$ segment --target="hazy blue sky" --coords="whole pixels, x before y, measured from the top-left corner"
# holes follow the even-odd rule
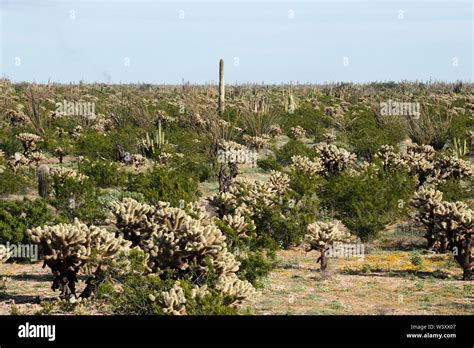
[[[226,66],[226,82],[257,82],[278,83],[292,81],[304,82],[398,80],[473,80],[473,1],[382,1],[333,0],[321,1],[157,1],[82,0],[76,1],[30,0],[0,0],[0,59],[0,74],[16,81],[72,81],[176,83],[183,80],[198,83],[217,81],[219,58],[224,58]]]

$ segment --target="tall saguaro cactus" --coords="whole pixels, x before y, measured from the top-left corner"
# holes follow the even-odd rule
[[[218,103],[219,113],[222,115],[225,109],[225,93],[224,72],[224,63],[223,59],[220,59],[219,66],[219,98]]]

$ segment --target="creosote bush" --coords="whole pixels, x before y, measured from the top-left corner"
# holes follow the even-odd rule
[[[415,190],[415,179],[404,172],[389,172],[376,167],[370,167],[366,170],[356,173],[345,173],[329,178],[322,186],[322,191],[320,195],[322,205],[328,209],[335,211],[335,217],[340,220],[354,233],[364,241],[377,237],[378,233],[388,224],[394,222],[398,217],[406,216],[407,210],[400,202],[409,201]]]
[[[45,201],[41,199],[31,200],[25,199],[22,201],[4,202],[0,202],[0,243],[4,243],[8,242],[12,244],[23,243],[27,243],[28,239],[26,233],[27,229],[31,226],[36,226],[45,224],[54,220],[54,219],[49,210]]]
[[[174,206],[178,206],[181,200],[187,202],[193,202],[199,195],[198,184],[198,180],[195,176],[190,176],[178,170],[156,166],[149,171],[140,173],[136,175],[132,174],[129,176],[128,183],[126,187],[127,191],[142,193],[147,201],[152,204],[156,204],[161,201],[169,202]]]

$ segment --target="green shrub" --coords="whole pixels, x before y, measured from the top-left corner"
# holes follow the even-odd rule
[[[420,267],[423,265],[423,257],[420,253],[420,252],[416,250],[417,251],[412,251],[410,254],[410,261],[413,266]]]
[[[253,252],[250,252],[244,257],[237,256],[237,260],[241,262],[238,273],[237,273],[240,279],[249,281],[253,285],[257,287],[261,287],[262,285],[261,280],[269,274],[272,269],[272,261],[274,258],[274,254],[269,253],[261,251],[257,251]]]
[[[403,127],[402,123],[395,123],[388,125],[379,125],[373,114],[368,110],[361,110],[360,114],[354,117],[347,130],[347,136],[349,144],[358,157],[370,159],[378,150],[383,144],[395,145],[406,137],[406,133]]]
[[[277,247],[276,243],[267,235],[262,237],[260,234],[255,232],[249,234],[247,238],[241,239],[236,231],[222,220],[216,218],[215,223],[227,238],[227,244],[229,248],[235,254],[237,259],[241,264],[237,273],[240,279],[249,281],[254,286],[261,286],[262,279],[268,275],[272,268],[272,265],[275,258],[275,250]]]
[[[357,175],[350,173],[343,173],[339,176],[329,178],[324,184],[321,194],[322,203],[327,209],[334,210],[336,218],[340,219],[350,230],[354,232],[364,241],[376,236],[385,226],[406,213],[406,208],[401,208],[405,205],[400,205],[400,200],[407,201],[412,195],[415,190],[415,179],[402,172],[387,172],[370,169]]]
[[[316,111],[312,105],[299,105],[296,109],[292,114],[287,115],[283,117],[282,122],[283,120],[282,128],[286,134],[290,133],[291,127],[302,126],[306,131],[306,136],[310,138],[313,137],[317,137],[324,133],[324,128],[329,126],[329,121],[320,111]]]
[[[315,193],[320,186],[323,180],[320,176],[314,175],[310,175],[304,172],[296,170],[290,171],[290,187],[295,191],[301,196],[305,195],[311,195]]]
[[[192,157],[191,159],[188,158],[180,160],[176,163],[176,167],[180,172],[184,173],[188,176],[198,178],[199,182],[203,182],[212,179],[216,174],[216,168],[212,166],[208,158],[201,158],[197,157],[197,158]]]
[[[73,140],[71,140],[67,133],[61,137],[56,134],[56,130],[50,129],[45,131],[45,135],[43,145],[43,150],[53,153],[56,148],[59,147],[63,148],[67,153],[71,152]],[[70,127],[71,129],[74,127]]]
[[[5,155],[7,156],[11,156],[13,155],[17,152],[23,152],[23,147],[20,141],[16,138],[12,132],[6,132],[8,131],[2,129],[0,132],[0,150],[4,151]]]
[[[49,200],[50,204],[54,206],[63,219],[67,221],[71,221],[76,217],[80,220],[88,224],[100,224],[106,216],[98,201],[98,191],[93,180],[88,178],[81,182],[67,176],[61,180],[57,177],[53,175],[51,178],[53,193]]]
[[[266,171],[274,170],[281,171],[282,167],[274,158],[266,158],[268,159],[257,160],[257,165],[261,168]]]
[[[23,243],[27,243],[26,229],[34,227],[41,226],[53,221],[53,218],[50,214],[46,202],[42,199],[37,199],[33,201],[26,199],[22,201],[0,202],[0,242],[2,243],[9,242],[13,244]]]
[[[302,142],[297,140],[291,140],[287,143],[276,152],[276,159],[280,164],[285,166],[291,164],[291,157],[297,155],[306,156],[312,159],[316,155],[314,151]]]
[[[120,165],[117,163],[103,160],[91,161],[86,161],[79,162],[78,167],[79,172],[89,177],[93,181],[96,186],[105,188],[106,187],[119,187],[125,185],[127,178],[126,174],[122,171]]]
[[[149,204],[157,204],[158,201],[164,201],[168,202],[177,207],[182,199],[185,203],[195,201],[199,194],[197,178],[188,175],[178,170],[159,166],[155,166],[150,171],[136,175],[130,173],[127,191],[142,193]]]
[[[437,190],[443,192],[443,199],[446,201],[450,201],[452,202],[462,200],[468,200],[474,198],[474,192],[468,189],[468,187],[473,187],[471,180],[466,180],[466,182],[461,182],[458,180],[450,179],[452,180],[443,181],[437,185]]]
[[[300,245],[304,237],[307,232],[306,228],[309,223],[313,222],[318,210],[319,204],[318,197],[309,195],[301,197],[288,195],[288,197],[282,197],[282,201],[280,205],[269,206],[262,203],[257,204],[260,214],[254,218],[258,235],[262,237],[267,236],[279,246],[283,248]]]
[[[115,160],[117,153],[116,147],[111,140],[110,136],[105,136],[96,132],[92,131],[87,131],[78,139],[75,145],[75,154],[79,156],[83,156],[91,159],[104,158],[111,160]]]
[[[35,169],[27,168],[20,170],[16,173],[6,166],[3,171],[0,171],[0,194],[8,195],[9,194],[23,194],[27,192],[36,185],[33,178],[35,175]]]

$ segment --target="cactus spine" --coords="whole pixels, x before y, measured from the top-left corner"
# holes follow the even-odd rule
[[[44,165],[40,165],[38,169],[38,193],[43,199],[47,196],[49,188],[48,185],[48,180],[49,170],[48,166]]]
[[[219,66],[219,96],[218,105],[219,113],[222,115],[224,113],[225,107],[225,94],[224,73],[224,63],[223,59],[220,59]]]

